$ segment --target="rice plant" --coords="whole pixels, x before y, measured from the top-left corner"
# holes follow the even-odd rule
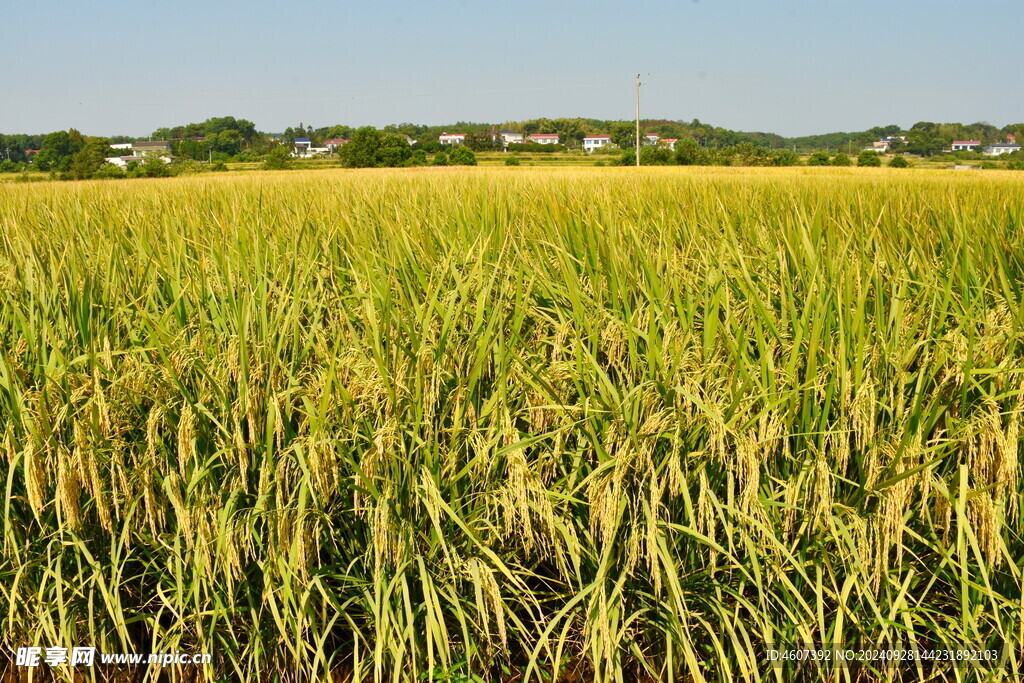
[[[1024,182],[1011,176],[845,169],[450,170],[422,169],[0,186],[0,471],[4,488],[0,586],[1,646],[90,644],[105,652],[210,652],[209,666],[145,669],[146,679],[277,681],[765,681],[1014,680],[1024,665],[1020,447],[1024,345]],[[836,645],[857,649],[997,648],[999,660],[963,663],[870,661],[833,668],[767,660],[770,647]],[[98,680],[125,672],[97,667],[77,671]]]

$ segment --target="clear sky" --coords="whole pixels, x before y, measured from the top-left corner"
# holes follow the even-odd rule
[[[291,125],[488,122],[564,116],[622,119],[633,117],[633,78],[641,72],[643,117],[704,121],[733,129],[777,132],[789,136],[929,121],[989,122],[998,126],[1024,121],[1024,2],[1017,0],[639,0],[629,3],[600,0],[485,2],[466,0],[419,1],[237,0],[0,0],[0,133],[36,133],[75,127],[87,134],[144,136],[161,127],[228,115],[253,120],[259,130],[278,132]]]

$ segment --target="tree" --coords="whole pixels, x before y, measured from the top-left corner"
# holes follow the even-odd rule
[[[88,138],[81,149],[73,155],[68,172],[68,178],[80,180],[92,177],[106,162],[106,158],[113,155],[113,151],[105,138]]]
[[[680,165],[706,165],[708,162],[708,156],[705,150],[699,146],[695,140],[691,138],[683,138],[678,141],[675,146],[675,155],[676,163]]]
[[[384,133],[370,126],[360,128],[353,132],[350,142],[342,146],[337,153],[342,166],[348,168],[383,167],[395,167],[405,165],[412,155],[412,151],[404,136],[392,133]]]
[[[477,152],[489,151],[494,149],[495,143],[494,137],[499,139],[498,147],[499,152],[503,146],[500,141],[500,136],[484,131],[468,133],[463,144],[472,151]]]
[[[910,165],[906,158],[901,154],[897,154],[889,163],[889,167],[896,168],[908,168]]]
[[[643,147],[641,150],[641,165],[647,166],[660,165],[670,165],[674,162],[672,151],[662,145],[661,147]]]
[[[458,146],[452,150],[449,156],[448,161],[450,165],[469,166],[477,166],[477,161],[475,155],[469,147],[465,146]]]
[[[850,158],[846,154],[842,153],[839,153],[832,159],[831,164],[834,166],[850,166],[852,162]]]
[[[772,155],[773,165],[778,166],[794,166],[799,164],[799,156],[791,150],[787,149],[781,149],[779,150],[773,150]]]
[[[879,154],[872,150],[865,150],[858,156],[858,166],[865,167],[877,167],[881,166],[881,158]]]
[[[830,164],[830,158],[827,152],[818,151],[812,154],[808,160],[807,165],[810,166],[826,166]]]
[[[74,128],[67,131],[60,131],[48,134],[44,139],[42,148],[35,159],[38,169],[45,171],[52,170],[65,171],[69,170],[72,157],[85,145],[82,136]]]
[[[267,170],[284,170],[290,168],[292,159],[287,147],[280,145],[272,150],[266,157],[262,165],[262,169]]]

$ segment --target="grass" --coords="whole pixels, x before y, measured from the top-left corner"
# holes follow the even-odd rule
[[[1020,463],[1024,182],[1015,175],[855,169],[433,169],[334,171],[0,186],[0,446],[4,492],[0,587],[4,647],[93,644],[102,652],[211,652],[207,680],[643,680],[712,681],[1014,679],[1024,657]],[[1000,661],[962,665],[874,663],[830,671],[765,661],[768,645],[835,643],[854,648],[997,647]]]

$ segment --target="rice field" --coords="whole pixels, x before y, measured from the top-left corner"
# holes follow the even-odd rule
[[[859,169],[509,169],[328,171],[78,183],[0,184],[0,451],[3,521],[0,561],[0,647],[92,645],[102,652],[205,652],[212,664],[150,669],[145,679],[229,681],[791,681],[1014,680],[1024,665],[1020,436],[1024,363],[1024,180],[1013,175]],[[963,663],[870,661],[836,668],[767,660],[768,648],[831,646],[858,649],[995,648],[998,659]],[[99,679],[127,673],[97,667],[78,672]]]

